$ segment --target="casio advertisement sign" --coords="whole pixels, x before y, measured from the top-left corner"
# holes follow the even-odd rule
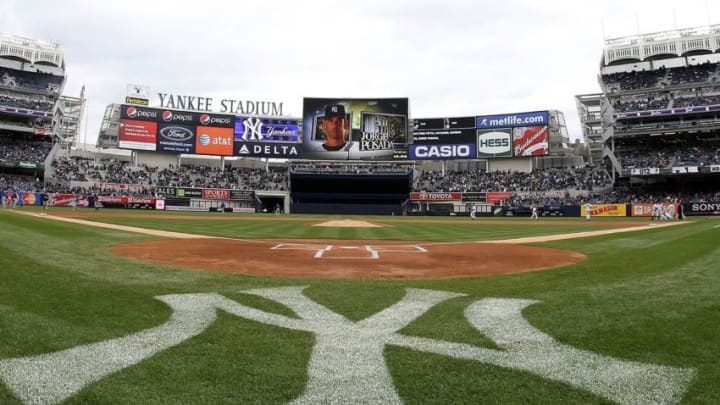
[[[475,145],[471,144],[458,144],[436,145],[429,144],[425,145],[413,145],[409,145],[409,159],[414,160],[450,159],[466,159],[475,158],[474,152]]]
[[[478,158],[487,157],[512,157],[512,132],[510,128],[504,129],[480,130],[477,131],[477,154]]]

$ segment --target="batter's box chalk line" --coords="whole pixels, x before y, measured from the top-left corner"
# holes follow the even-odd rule
[[[360,246],[356,245],[329,245],[294,243],[279,243],[270,248],[273,250],[306,250],[315,252],[314,258],[319,259],[368,259],[375,260],[380,259],[380,253],[427,253],[426,249],[418,245],[364,245]],[[342,255],[337,251],[348,252],[348,255]],[[360,252],[368,252],[364,256]],[[350,252],[359,254],[351,255]]]

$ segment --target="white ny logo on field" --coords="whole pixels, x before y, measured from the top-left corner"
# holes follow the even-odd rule
[[[315,333],[316,339],[308,366],[308,383],[304,393],[293,402],[298,404],[333,403],[367,403],[398,404],[403,403],[392,382],[383,354],[384,347],[389,344],[533,373],[548,379],[564,382],[622,404],[673,403],[679,401],[694,374],[694,370],[625,361],[563,345],[533,327],[522,318],[521,310],[537,301],[517,299],[482,299],[471,304],[465,311],[466,318],[480,332],[492,339],[502,350],[491,349],[439,340],[401,335],[398,331],[439,303],[464,294],[408,288],[405,297],[395,304],[361,321],[353,322],[304,296],[302,286],[251,290],[246,292],[279,302],[294,310],[300,320],[249,307],[216,294],[186,294],[159,296],[174,312],[165,324],[129,336],[42,355],[0,361],[0,377],[17,396],[28,404],[54,404],[64,400],[87,385],[199,334],[214,322],[217,309],[248,319],[284,328]]]

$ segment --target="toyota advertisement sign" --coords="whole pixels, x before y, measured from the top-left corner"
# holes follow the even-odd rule
[[[431,202],[446,201],[462,201],[462,193],[458,192],[410,192],[410,200],[415,201]]]

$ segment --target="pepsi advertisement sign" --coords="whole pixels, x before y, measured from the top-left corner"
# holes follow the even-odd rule
[[[475,144],[454,144],[436,145],[432,144],[424,145],[419,145],[411,144],[408,149],[409,155],[409,159],[414,160],[454,159],[468,159],[475,158]]]
[[[161,115],[161,111],[157,109],[141,107],[132,105],[123,104],[121,107],[121,118],[124,119],[144,121],[158,121]]]
[[[218,127],[229,128],[233,128],[235,121],[235,117],[231,115],[202,113],[176,110],[148,108],[134,105],[121,105],[121,118],[135,120],[150,121],[168,124],[193,125]]]
[[[234,124],[235,117],[231,115],[211,114],[203,113],[198,115],[199,120],[198,125],[204,126],[208,126],[228,128],[232,128]]]
[[[539,111],[533,112],[493,115],[476,116],[476,125],[478,129],[499,128],[535,126],[541,126],[548,125],[549,119],[549,115],[548,111]]]
[[[244,142],[299,142],[299,125],[297,120],[251,117],[236,117],[234,122],[235,132],[235,141]]]
[[[160,152],[176,153],[177,154],[184,153],[195,154],[195,127],[193,126],[166,124],[161,123],[159,126],[157,138],[157,151]]]

